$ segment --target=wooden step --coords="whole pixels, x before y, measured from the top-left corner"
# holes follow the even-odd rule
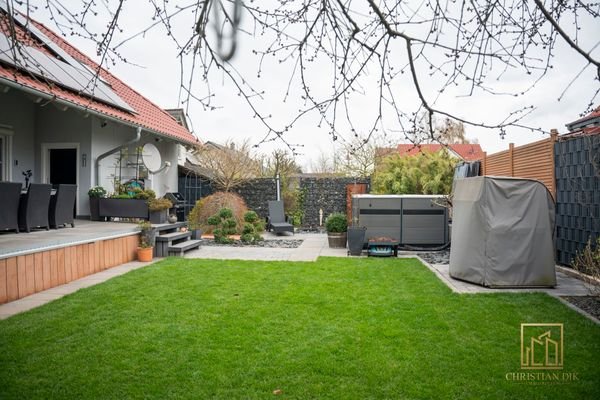
[[[190,240],[181,242],[168,247],[168,256],[182,256],[184,252],[194,249],[199,248],[200,244],[201,244],[202,240]]]
[[[179,239],[183,239],[187,237],[191,237],[192,233],[188,231],[189,232],[175,232],[158,235],[156,237],[156,241],[160,241],[161,242],[165,241],[169,242],[174,241]]]

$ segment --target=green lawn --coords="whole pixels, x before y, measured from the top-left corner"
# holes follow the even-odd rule
[[[0,399],[78,399],[175,398],[208,399],[289,398],[302,399],[507,398],[600,399],[600,328],[551,297],[541,294],[455,295],[418,261],[405,259],[365,259],[321,258],[317,263],[305,263],[169,259],[0,322]],[[513,383],[504,379],[507,373],[520,371],[520,324],[526,322],[564,322],[564,371],[577,373],[577,382],[554,384]]]

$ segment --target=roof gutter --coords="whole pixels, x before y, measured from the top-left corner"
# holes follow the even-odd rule
[[[98,186],[100,181],[100,161],[105,158],[109,156],[122,148],[138,142],[141,138],[142,128],[138,126],[136,130],[136,136],[132,139],[104,153],[98,156],[95,161],[95,186]]]
[[[76,109],[82,112],[90,114],[106,120],[124,125],[129,127],[136,128],[140,127],[139,125],[95,110],[91,108],[83,106],[73,102],[59,98],[55,96],[8,79],[4,77],[0,77],[0,84],[4,85],[47,100]],[[198,142],[188,141],[183,141],[177,137],[170,136],[144,126],[144,130],[157,136],[176,141],[190,145],[196,145]]]

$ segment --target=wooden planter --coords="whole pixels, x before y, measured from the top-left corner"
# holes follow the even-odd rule
[[[152,261],[153,257],[153,247],[149,247],[145,248],[138,247],[137,250],[137,257],[138,261],[143,262],[147,262]]]
[[[346,247],[347,237],[347,232],[336,233],[334,232],[328,232],[328,243],[330,248],[344,248]]]

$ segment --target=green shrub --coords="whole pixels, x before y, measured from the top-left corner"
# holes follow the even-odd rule
[[[206,233],[212,233],[214,228],[214,224],[210,224],[208,219],[218,213],[222,208],[226,208],[230,209],[232,213],[232,217],[236,222],[237,226],[241,227],[244,220],[244,215],[247,211],[246,204],[240,196],[234,193],[218,192],[197,201],[188,216],[188,227],[191,229],[200,229]]]
[[[173,205],[171,201],[165,198],[154,199],[150,198],[152,199],[147,200],[148,207],[151,212],[159,211],[171,208],[173,207]]]
[[[264,223],[260,219],[257,214],[253,211],[248,211],[244,216],[245,223],[242,230],[241,241],[248,244],[263,240],[261,234],[264,230]]]
[[[450,194],[452,187],[455,166],[457,161],[449,156],[448,151],[432,152],[424,152],[411,156],[401,156],[397,154],[386,157],[376,171],[373,180],[373,192],[379,194]]]
[[[130,190],[133,194],[133,198],[138,199],[147,200],[154,199],[157,197],[156,196],[155,192],[151,189],[142,189],[138,187],[135,187]]]
[[[346,232],[347,230],[347,220],[346,215],[342,213],[337,212],[329,215],[326,219],[325,224],[327,232],[337,233]]]
[[[129,194],[125,193],[117,194],[119,193],[115,193],[111,195],[110,198],[117,199],[132,199],[132,198]]]
[[[259,220],[258,214],[254,211],[251,210],[244,214],[244,221],[245,221],[252,224],[253,223]]]
[[[225,244],[233,242],[228,236],[236,234],[237,232],[236,228],[237,224],[233,217],[231,209],[226,208],[222,208],[218,213],[212,216],[208,220],[209,224],[213,226],[213,233],[215,242]]]

